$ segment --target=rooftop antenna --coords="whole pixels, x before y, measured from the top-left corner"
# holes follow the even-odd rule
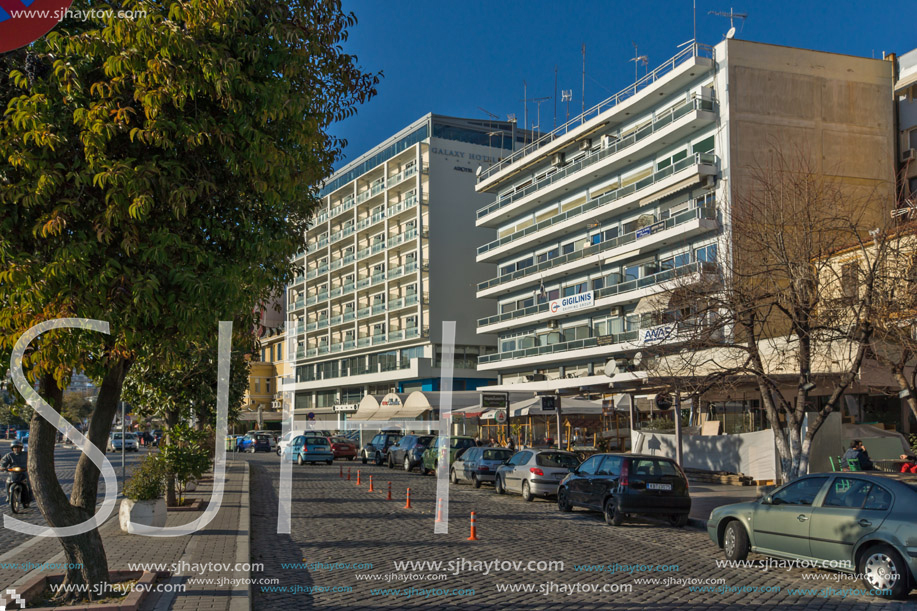
[[[708,14],[724,17],[729,17],[730,21],[730,28],[724,38],[731,39],[736,35],[736,29],[734,26],[734,19],[737,18],[742,20],[742,26],[744,29],[744,21],[747,17],[747,13],[735,13],[731,7],[729,12],[717,11],[709,11]]]
[[[540,129],[540,104],[551,99],[551,97],[541,97],[537,98],[534,98],[529,101],[536,103],[537,107],[537,124],[532,127],[533,131],[536,129]],[[534,133],[533,138],[534,140]]]
[[[635,57],[631,59],[635,64],[635,84],[638,79],[638,65],[642,62],[646,69],[648,69],[648,56],[644,55],[638,55],[638,45],[633,41],[632,41],[635,51]]]
[[[561,101],[566,102],[566,121],[564,122],[569,122],[569,103],[572,99],[572,89],[565,89],[567,90],[562,90],[561,95]]]

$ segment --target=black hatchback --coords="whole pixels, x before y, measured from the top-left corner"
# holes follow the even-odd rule
[[[401,466],[405,471],[411,471],[416,466],[421,464],[423,452],[436,437],[436,435],[428,434],[422,435],[410,434],[403,437],[397,444],[390,447],[388,451],[388,467],[393,468],[397,465]]]
[[[672,459],[656,456],[621,454],[596,454],[587,459],[561,481],[558,490],[558,509],[567,512],[575,506],[602,511],[608,524],[616,526],[632,515],[651,515],[667,518],[672,525],[681,527],[687,524],[691,503],[687,479],[681,468]]]

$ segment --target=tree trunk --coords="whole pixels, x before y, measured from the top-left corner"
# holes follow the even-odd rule
[[[171,430],[179,421],[180,414],[178,410],[170,410],[165,413],[167,427],[163,438],[159,444],[168,443],[171,441]],[[166,489],[166,503],[168,507],[173,507],[178,506],[176,487],[176,482],[174,474],[169,473]]]
[[[53,425],[36,413],[31,420],[28,472],[37,505],[48,524],[53,527],[71,526],[89,519],[95,514],[100,471],[85,455],[81,455],[75,470],[72,492],[69,501],[58,480],[54,465],[54,448],[57,432]],[[66,568],[64,584],[87,585],[89,591],[62,593],[58,600],[92,600],[94,596],[93,588],[110,581],[107,559],[98,528],[86,533],[60,539],[68,566],[77,568]],[[118,403],[124,378],[130,366],[130,361],[122,359],[115,362],[104,377],[88,431],[88,439],[98,448],[104,450]],[[41,392],[48,402],[60,412],[63,394],[51,374],[41,377]]]

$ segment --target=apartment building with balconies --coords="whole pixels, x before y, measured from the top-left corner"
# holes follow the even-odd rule
[[[490,314],[478,320],[478,333],[498,335],[497,351],[479,358],[479,371],[500,373],[501,387],[559,389],[608,379],[606,366],[639,367],[638,352],[664,344],[676,350],[679,319],[690,316],[690,304],[675,303],[673,285],[723,272],[722,262],[737,248],[730,233],[730,205],[750,183],[752,170],[778,148],[787,153],[802,151],[824,172],[838,178],[851,192],[871,190],[885,198],[894,187],[891,62],[728,39],[713,47],[693,43],[635,83],[552,132],[480,171],[475,189],[491,198],[477,213],[476,226],[490,229],[490,238],[478,247],[476,260],[498,271],[476,287],[479,300],[490,304]]]
[[[476,371],[478,358],[495,351],[495,335],[477,335],[474,321],[486,313],[487,305],[475,300],[474,286],[493,272],[494,267],[474,264],[476,244],[484,239],[488,230],[474,227],[475,210],[491,198],[474,192],[475,168],[496,161],[513,149],[513,139],[520,136],[511,123],[446,117],[430,113],[334,173],[320,191],[322,204],[306,236],[305,248],[295,262],[304,270],[287,292],[296,341],[295,378],[291,390],[295,392],[294,413],[328,420],[354,410],[364,395],[439,389],[443,321],[456,321],[453,389],[470,390],[493,381],[495,374]]]

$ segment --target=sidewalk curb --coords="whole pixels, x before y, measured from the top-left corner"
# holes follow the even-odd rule
[[[689,518],[687,526],[691,528],[698,529],[706,532],[707,528],[707,520],[700,519],[696,518]]]
[[[236,570],[233,575],[235,579],[245,579],[236,583],[243,584],[245,589],[245,597],[239,596],[231,596],[229,606],[229,611],[251,611],[251,603],[252,599],[250,535],[251,531],[250,496],[250,465],[248,461],[240,461],[244,466],[242,482],[242,492],[240,496],[238,531],[236,538],[236,554],[235,558],[236,566],[244,565],[248,567],[246,571]]]

